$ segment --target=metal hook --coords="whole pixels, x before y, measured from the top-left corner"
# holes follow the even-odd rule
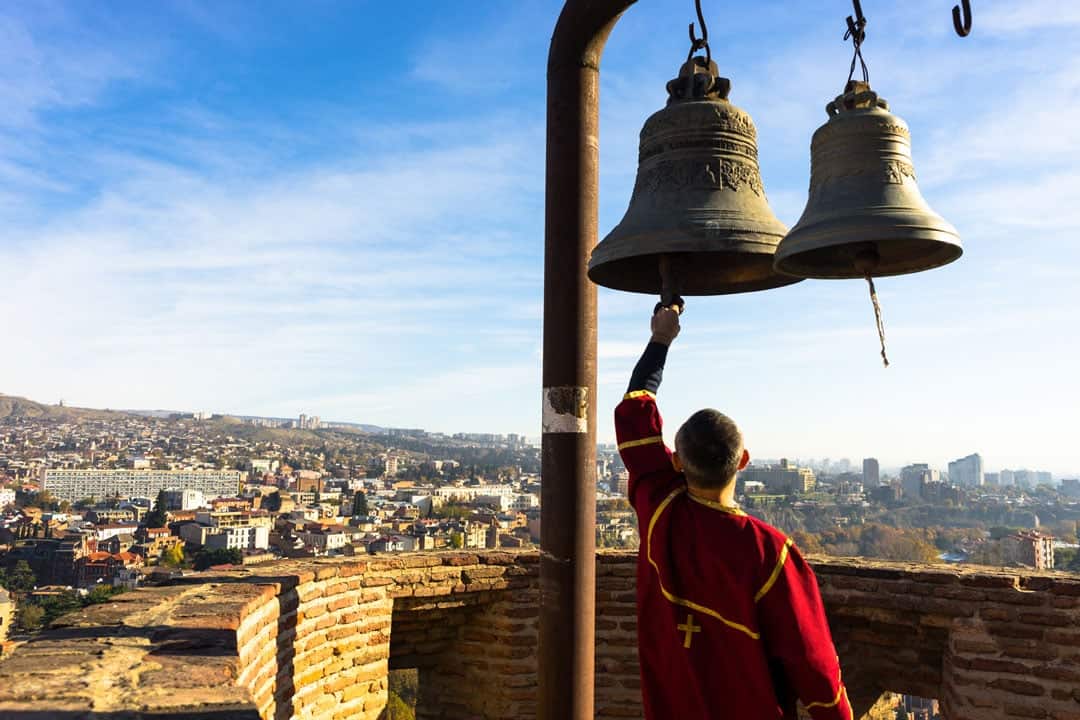
[[[695,8],[698,20],[699,23],[702,29],[702,37],[700,41],[695,37],[694,26],[693,22],[690,25],[690,36],[692,43],[696,44],[701,43],[700,47],[707,45],[708,41],[708,32],[706,23],[703,14],[701,6],[701,0],[695,0]]]
[[[707,65],[711,63],[711,51],[708,41],[708,32],[701,8],[701,0],[695,0],[695,7],[698,20],[702,30],[702,38],[697,38],[695,31],[695,26],[693,22],[690,23],[688,28],[691,45],[690,51],[687,58],[688,62],[698,50],[705,49],[706,53],[706,61]]]
[[[961,6],[954,6],[952,9],[952,15],[955,32],[961,37],[965,37],[970,33],[972,25],[972,13],[970,4],[970,0],[961,0]]]
[[[853,38],[856,45],[860,45],[865,39],[865,27],[867,23],[862,11],[860,0],[852,0],[855,14],[854,18],[850,15],[846,18],[848,29],[844,39]]]

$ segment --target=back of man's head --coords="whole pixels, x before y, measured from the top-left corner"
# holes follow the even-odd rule
[[[743,453],[743,439],[737,425],[727,416],[714,409],[702,409],[690,416],[677,432],[675,440],[676,450],[689,483],[704,488],[722,488],[733,480],[741,462]]]

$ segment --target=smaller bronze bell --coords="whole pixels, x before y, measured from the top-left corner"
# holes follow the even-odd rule
[[[640,135],[639,166],[631,200],[622,221],[594,248],[588,266],[588,277],[597,284],[619,290],[653,294],[711,295],[748,292],[788,285],[800,280],[774,271],[773,254],[787,228],[775,217],[767,202],[759,170],[756,131],[750,116],[727,100],[731,81],[721,77],[714,61],[694,56],[681,67],[679,77],[668,83],[669,103],[646,120]]]
[[[956,229],[931,209],[919,192],[911,159],[910,133],[904,120],[889,112],[887,102],[871,91],[868,82],[849,82],[843,94],[827,105],[828,121],[813,134],[811,150],[811,177],[808,202],[802,216],[779,245],[774,259],[777,271],[804,278],[847,278],[878,277],[918,272],[951,263],[963,254]]]

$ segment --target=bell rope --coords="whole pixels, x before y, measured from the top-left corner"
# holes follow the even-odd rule
[[[878,333],[881,346],[881,354],[883,361],[884,367],[889,367],[889,361],[886,352],[885,337],[881,310],[873,279],[868,271],[865,276],[869,286],[870,296],[875,316]]]

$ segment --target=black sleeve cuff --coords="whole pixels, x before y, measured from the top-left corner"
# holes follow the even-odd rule
[[[645,390],[656,394],[662,379],[662,375],[668,351],[668,345],[652,340],[647,346],[633,371],[627,392]]]

